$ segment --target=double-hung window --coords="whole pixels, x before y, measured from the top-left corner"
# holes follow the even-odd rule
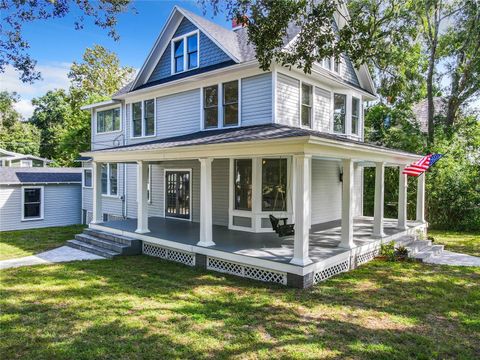
[[[101,189],[103,195],[116,196],[118,195],[118,165],[115,163],[104,163],[101,167]]]
[[[83,187],[87,188],[91,188],[92,186],[92,169],[84,169],[83,172]]]
[[[237,126],[238,124],[238,81],[226,82],[228,83],[223,83],[223,127],[233,126]]]
[[[352,134],[358,135],[359,133],[359,129],[360,109],[360,101],[358,98],[352,97],[352,105],[351,126],[351,130]]]
[[[262,211],[287,211],[287,159],[262,159]]]
[[[301,90],[302,91],[301,98],[302,102],[301,107],[301,116],[302,126],[311,127],[312,119],[312,86],[307,84],[302,83]]]
[[[181,37],[173,40],[172,43],[172,55],[173,59],[172,66],[172,73],[174,74],[193,69],[198,68],[199,64],[198,48],[199,42],[199,36],[198,31]]]
[[[252,159],[236,159],[234,163],[234,206],[235,210],[251,211],[252,209]]]
[[[155,135],[155,99],[149,99],[141,102],[137,102],[132,104],[132,137],[142,137],[151,136]]]
[[[334,132],[339,133],[345,133],[346,108],[346,102],[347,96],[343,94],[334,94]]]
[[[203,88],[203,103],[204,129],[210,129],[212,128],[238,126],[239,122],[239,82],[235,80],[218,85],[207,86]],[[219,111],[219,98],[221,98],[221,107]]]
[[[115,108],[113,109],[98,111],[96,114],[96,121],[97,119],[96,128],[96,133],[102,133],[111,132],[120,130],[120,108]]]
[[[43,218],[43,187],[26,187],[21,191],[23,191],[22,198],[23,202],[22,207],[22,220],[38,220]]]

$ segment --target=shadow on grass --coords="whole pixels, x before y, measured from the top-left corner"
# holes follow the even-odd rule
[[[461,314],[471,318],[478,313],[478,288],[473,287],[480,273],[470,269],[427,268],[417,264],[399,264],[374,263],[321,284],[308,291],[294,290],[198,270],[152,258],[140,256],[108,261],[84,262],[10,270],[2,278],[2,329],[4,336],[3,354],[10,358],[195,358],[266,357],[391,358],[474,357],[480,343],[471,326],[461,321]],[[458,315],[448,319],[448,313]]]

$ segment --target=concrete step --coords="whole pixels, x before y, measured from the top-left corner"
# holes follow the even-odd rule
[[[116,256],[117,256],[121,255],[117,252],[103,248],[77,240],[68,240],[66,244],[68,246],[91,253],[110,259]]]
[[[442,254],[444,247],[443,245],[433,245],[425,248],[413,255],[412,257],[418,260],[423,261]]]
[[[129,245],[133,242],[140,242],[141,240],[136,239],[124,236],[111,233],[104,231],[94,229],[86,228],[83,232],[88,235],[99,238],[127,245]]]
[[[395,240],[396,247],[403,246],[407,247],[406,246],[416,241],[416,238],[413,236],[409,235],[405,235]]]
[[[419,252],[426,248],[431,246],[432,244],[433,243],[429,240],[417,240],[413,242],[412,242],[405,246],[409,252],[409,256],[414,255]]]
[[[121,244],[113,241],[99,238],[84,233],[75,235],[76,240],[102,248],[114,251],[118,253],[123,254],[128,251],[129,245]]]

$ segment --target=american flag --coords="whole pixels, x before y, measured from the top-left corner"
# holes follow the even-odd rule
[[[402,173],[407,175],[414,176],[418,176],[423,173],[437,162],[443,155],[444,154],[429,154],[424,157],[418,161],[406,167],[405,168]]]

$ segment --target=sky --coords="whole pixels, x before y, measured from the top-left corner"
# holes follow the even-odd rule
[[[37,68],[42,74],[43,80],[30,84],[25,84],[18,80],[18,75],[11,67],[7,67],[6,72],[0,75],[0,90],[15,91],[20,95],[21,100],[16,104],[16,108],[22,115],[26,119],[30,117],[33,111],[30,99],[44,95],[49,90],[57,88],[68,88],[69,82],[67,75],[70,66],[73,61],[80,61],[85,49],[96,44],[101,45],[114,52],[118,55],[122,65],[129,66],[139,69],[142,65],[174,6],[177,5],[202,15],[202,10],[196,1],[182,1],[151,0],[147,1],[134,1],[133,5],[136,11],[131,11],[121,14],[118,19],[117,31],[121,40],[115,41],[108,36],[107,31],[94,25],[92,21],[85,21],[84,30],[74,30],[74,20],[79,15],[78,10],[63,18],[29,23],[24,26],[24,37],[30,44],[29,54],[38,61]],[[230,27],[230,22],[225,20],[225,15],[220,15],[213,19],[211,12],[207,12],[208,18],[223,26]]]

